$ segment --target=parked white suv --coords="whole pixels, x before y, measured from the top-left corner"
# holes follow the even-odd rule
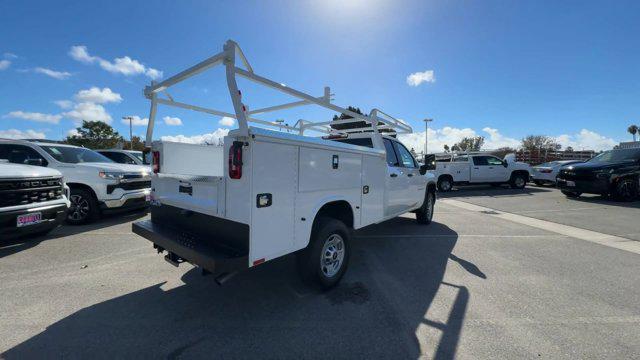
[[[4,240],[15,237],[29,234],[36,235],[43,235],[54,229],[64,221],[69,204],[69,188],[65,186],[61,173],[57,170],[34,166],[13,164],[9,163],[5,160],[0,160],[0,240]],[[0,152],[0,159],[4,154]]]
[[[516,161],[514,154],[510,154],[501,159],[488,153],[448,153],[436,155],[436,168],[433,172],[437,179],[438,190],[445,192],[450,191],[454,185],[488,184],[495,185],[508,184],[513,188],[520,189],[524,188],[529,179],[531,172],[530,166],[525,163]]]
[[[92,150],[80,147],[52,142],[17,140],[0,140],[0,153],[7,154],[7,160],[12,163],[38,165],[48,167],[60,171],[71,190],[70,200],[71,204],[67,217],[67,222],[71,224],[82,224],[97,219],[102,212],[147,207],[151,185],[148,167],[136,165],[118,164]]]

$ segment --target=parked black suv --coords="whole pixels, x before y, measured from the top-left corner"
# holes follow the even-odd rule
[[[557,185],[567,197],[577,197],[584,193],[601,194],[605,196],[611,196],[618,200],[625,201],[630,201],[638,197],[640,186],[640,148],[631,148],[606,151],[586,162],[572,165],[560,170],[557,179]]]

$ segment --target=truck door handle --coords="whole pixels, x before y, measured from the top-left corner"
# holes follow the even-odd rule
[[[413,177],[413,175],[414,174],[410,173],[406,176],[411,177]]]
[[[395,173],[393,173],[389,175],[391,176],[389,177],[395,177],[399,176]]]

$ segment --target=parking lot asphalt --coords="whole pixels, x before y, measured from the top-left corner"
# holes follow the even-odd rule
[[[355,232],[350,268],[338,288],[323,293],[302,284],[296,275],[294,257],[287,256],[239,274],[222,287],[187,263],[175,269],[153,251],[149,242],[131,233],[131,221],[147,216],[139,213],[107,218],[93,225],[59,228],[47,237],[0,244],[0,352],[5,359],[46,358],[212,358],[328,358],[564,358],[632,358],[640,355],[640,255],[505,220],[439,201],[431,226],[418,225],[411,214]],[[569,203],[554,189],[527,188],[523,191],[491,188],[464,190],[444,196],[539,217],[542,212],[524,212],[544,209],[543,200],[556,204],[552,209],[570,209],[581,202]],[[590,219],[639,209],[609,204],[585,213],[585,219],[571,222],[586,228]],[[607,228],[622,235],[639,233],[631,225],[623,229]],[[557,210],[553,220],[564,221]],[[597,201],[582,207],[600,206]],[[475,194],[493,191],[490,196]]]
[[[439,195],[443,198],[453,198],[474,204],[491,208],[498,210],[554,222],[640,241],[640,201],[630,202],[619,202],[604,198],[599,195],[585,194],[578,198],[568,198],[561,194],[558,189],[548,186],[527,186],[524,190],[517,192],[507,187],[497,188],[482,186],[455,188],[454,191]]]

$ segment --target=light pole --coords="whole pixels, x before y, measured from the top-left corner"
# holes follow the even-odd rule
[[[433,121],[433,119],[429,118],[427,118],[423,120],[425,123],[425,147],[424,151],[425,157],[427,153],[428,135],[428,123]]]
[[[132,133],[132,123],[133,117],[131,116],[126,116],[121,118],[124,120],[129,120],[130,128],[130,149],[133,150]]]

